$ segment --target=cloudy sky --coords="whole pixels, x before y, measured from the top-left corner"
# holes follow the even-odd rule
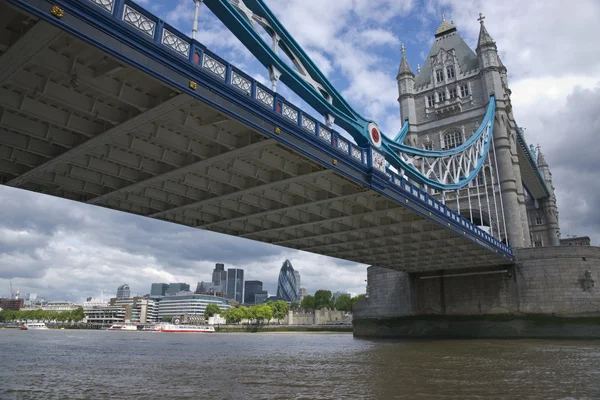
[[[552,169],[559,205],[562,234],[589,235],[596,246],[600,239],[600,181],[597,177],[600,166],[600,143],[595,136],[600,134],[600,41],[595,40],[600,4],[597,0],[576,0],[567,4],[561,0],[504,1],[446,0],[266,0],[269,7],[348,101],[363,115],[374,119],[391,136],[400,128],[395,77],[400,57],[400,44],[405,43],[409,61],[413,69],[422,64],[434,39],[433,35],[443,13],[455,23],[461,36],[474,49],[479,29],[478,14],[483,12],[487,29],[497,43],[501,57],[508,70],[515,118],[526,129],[527,142],[540,145]],[[151,282],[187,282],[193,286],[200,280],[209,281],[215,262],[245,269],[246,279],[261,279],[272,294],[275,290],[278,270],[287,257],[302,274],[302,284],[310,293],[321,288],[364,293],[367,266],[197,230],[0,186],[0,295],[9,295],[9,280],[24,293],[34,292],[47,298],[77,300],[87,296],[114,295],[119,284],[128,283],[134,294],[147,294]],[[268,74],[203,4],[198,39],[211,49],[265,83]],[[191,34],[192,0],[137,0],[166,21]],[[294,103],[302,104],[294,94],[281,87],[283,94]]]

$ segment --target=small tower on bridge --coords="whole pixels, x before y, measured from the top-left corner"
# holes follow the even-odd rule
[[[540,204],[552,203],[548,207],[556,212],[556,219],[546,219],[553,227],[545,227],[544,244],[557,244],[556,240],[550,240],[545,230],[551,229],[558,230],[556,203],[548,198],[548,191],[554,197],[550,182],[540,178],[543,167],[527,156],[528,150],[513,115],[507,78],[507,70],[500,58],[496,44],[484,24],[485,17],[480,14],[478,20],[480,27],[479,38],[474,52],[461,37],[453,21],[448,22],[444,15],[435,35],[435,40],[423,65],[415,76],[410,67],[403,47],[399,71],[397,76],[401,119],[409,119],[410,128],[405,144],[430,150],[448,150],[463,144],[480,126],[492,95],[496,101],[493,143],[487,163],[476,180],[466,188],[450,193],[431,192],[441,197],[448,206],[457,209],[474,223],[489,227],[491,232],[498,232],[501,239],[514,247],[528,247],[532,245],[530,230],[531,222],[526,201],[526,187],[530,189],[530,196]],[[476,192],[480,199],[474,202]]]
[[[558,218],[559,214],[556,199],[555,190],[552,179],[552,174],[539,145],[538,145],[536,153],[537,154],[536,161],[539,171],[550,193],[549,197],[542,199],[538,199],[534,200],[529,197],[527,205],[527,209],[531,228],[531,239],[533,246],[537,247],[546,246],[556,246],[560,244],[560,230]]]

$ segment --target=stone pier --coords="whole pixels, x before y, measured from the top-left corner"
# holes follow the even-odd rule
[[[493,269],[440,271],[428,273],[407,273],[375,267],[368,268],[368,297],[356,305],[354,315],[354,332],[356,336],[421,337],[433,336],[476,337],[600,337],[600,270],[600,247],[584,246],[571,247],[561,246],[516,249],[517,265],[500,265]]]

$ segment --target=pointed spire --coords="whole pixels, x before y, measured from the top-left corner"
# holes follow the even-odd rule
[[[538,143],[537,148],[537,164],[539,168],[545,167],[549,167],[546,161],[542,152],[541,151],[541,147]]]
[[[406,58],[405,52],[405,48],[404,43],[402,43],[401,48],[402,56],[397,78],[400,78],[401,76],[408,75],[414,78],[414,74]]]
[[[449,23],[446,21],[445,14],[442,14],[442,20],[441,25],[437,28],[436,29],[436,34],[435,36],[436,38],[452,32],[456,31],[456,29],[454,25],[454,20]]]
[[[495,43],[487,31],[485,27],[484,22],[485,16],[482,15],[482,13],[479,13],[479,18],[477,19],[480,23],[481,24],[478,42],[477,46],[477,50],[478,50],[483,46],[493,46],[494,50],[496,48],[496,44]]]

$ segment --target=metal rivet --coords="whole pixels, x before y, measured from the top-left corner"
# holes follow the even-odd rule
[[[196,90],[197,86],[197,83],[193,81],[190,81],[189,83],[189,87],[194,90]]]
[[[61,18],[64,14],[64,10],[55,5],[51,7],[51,14],[58,18]]]

